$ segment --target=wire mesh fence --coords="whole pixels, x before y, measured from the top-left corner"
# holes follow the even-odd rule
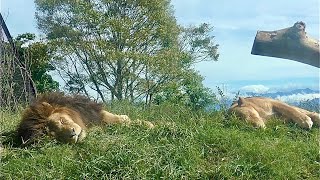
[[[31,76],[28,66],[28,62],[31,58],[20,58],[17,52],[10,34],[1,14],[0,15],[0,108],[16,109],[20,104],[30,102],[36,94],[36,90],[33,82]],[[24,59],[22,63],[21,59]]]

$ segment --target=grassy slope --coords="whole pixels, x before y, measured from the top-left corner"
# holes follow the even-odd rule
[[[306,131],[292,125],[285,125],[276,121],[269,122],[267,130],[258,130],[250,127],[243,123],[236,120],[225,119],[220,113],[206,114],[194,114],[182,108],[169,106],[157,107],[144,112],[140,109],[129,106],[123,107],[114,107],[112,112],[125,112],[135,119],[148,119],[158,125],[155,129],[150,130],[135,126],[129,127],[118,125],[92,128],[83,143],[74,145],[60,144],[47,139],[37,145],[24,149],[11,147],[9,135],[1,138],[4,144],[1,154],[0,179],[27,179],[31,178],[44,179],[116,179],[120,178],[129,179],[157,179],[161,178],[168,179],[194,178],[211,179],[298,179],[304,178],[320,179],[319,132],[316,128],[310,131]],[[18,122],[20,116],[1,111],[1,132],[7,133],[13,130]]]

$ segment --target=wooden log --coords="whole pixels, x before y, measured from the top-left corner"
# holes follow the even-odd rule
[[[256,35],[252,49],[251,54],[258,55],[274,57],[292,60],[311,65],[320,68],[320,57],[319,40],[314,39],[310,37],[308,37],[305,31],[306,26],[304,22],[297,22],[291,27],[274,31],[258,31]]]

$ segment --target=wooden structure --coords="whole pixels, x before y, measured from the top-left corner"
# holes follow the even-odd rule
[[[289,59],[314,66],[320,68],[320,59],[319,55],[320,53],[319,44],[319,40],[317,40],[307,36],[307,33],[305,32],[306,24],[303,22],[297,22],[291,27],[274,31],[258,31],[256,36],[254,42],[252,49],[251,54]]]
[[[2,16],[0,12],[0,109],[13,109],[18,108],[19,104],[29,102],[36,94],[36,89],[32,80],[31,75],[28,69],[28,63],[20,60],[15,47],[14,43],[6,25]]]

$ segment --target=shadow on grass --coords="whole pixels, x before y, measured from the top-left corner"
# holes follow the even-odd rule
[[[21,141],[18,137],[16,131],[12,130],[11,131],[3,132],[0,133],[1,138],[1,142],[2,146],[7,147],[21,147]]]
[[[1,139],[1,143],[2,147],[7,148],[32,148],[32,149],[41,147],[48,143],[49,142],[49,138],[47,137],[40,137],[32,141],[24,143],[22,143],[22,141],[18,136],[16,131],[14,130],[10,130],[12,131],[1,132],[0,135]]]

